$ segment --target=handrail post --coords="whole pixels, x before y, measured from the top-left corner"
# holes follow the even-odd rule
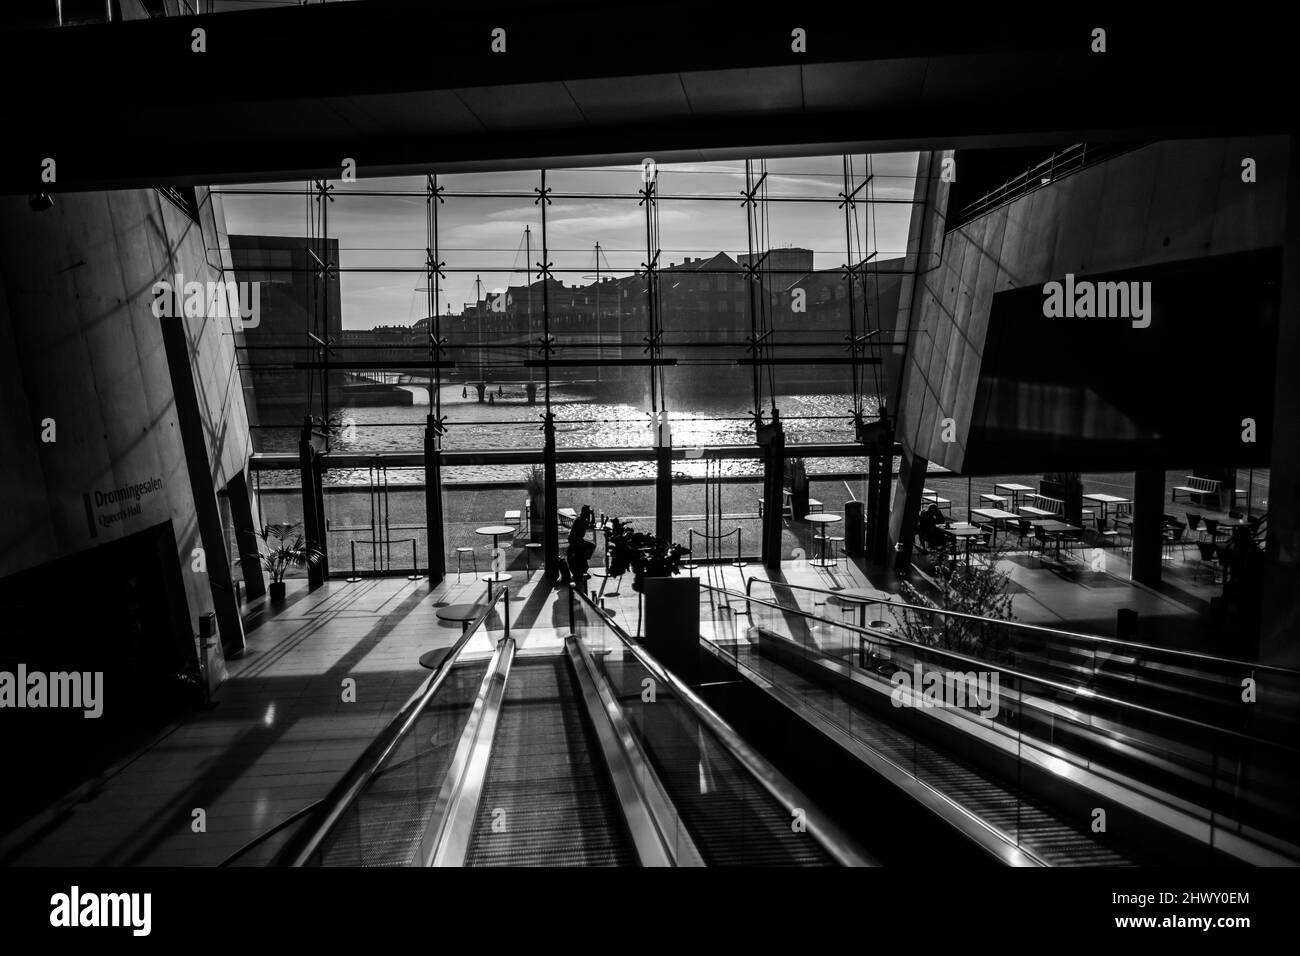
[[[413,581],[420,580],[423,576],[419,574],[418,568],[417,545],[417,537],[411,537],[412,551],[412,570],[410,575],[408,575],[408,580]]]
[[[350,539],[351,563],[351,576],[346,579],[347,583],[357,583],[360,579],[356,572],[355,549],[356,542],[355,539]]]

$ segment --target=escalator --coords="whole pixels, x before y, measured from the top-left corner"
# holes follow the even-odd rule
[[[688,707],[683,701],[660,694],[652,707],[643,707],[640,719],[646,727],[647,757],[675,802],[676,809],[693,838],[705,866],[829,866],[835,862],[819,842],[809,840],[791,828],[791,818],[775,797],[762,786],[754,786],[752,776],[738,757],[702,734]],[[610,661],[607,656],[600,664],[608,685],[616,690],[624,707],[635,707],[648,672],[636,661]]]
[[[571,617],[575,626],[562,645],[521,654],[509,629],[508,591],[500,590],[439,664],[426,686],[411,699],[275,858],[279,865],[446,866],[637,866],[768,865],[795,866],[872,865],[876,862],[692,692],[591,605]],[[504,627],[490,635],[491,655],[461,653],[499,607]]]
[[[1089,634],[1006,620],[983,619],[966,614],[888,600],[871,601],[867,604],[845,602],[834,590],[751,576],[746,585],[747,597],[759,586],[756,597],[832,619],[835,607],[850,614],[860,627],[872,620],[876,629],[912,640],[930,641],[1052,680],[1077,686],[1082,696],[1098,696],[1128,701],[1223,728],[1281,742],[1293,739],[1295,724],[1300,721],[1300,671],[1291,668]],[[1256,708],[1250,695],[1241,693],[1248,683],[1265,688],[1253,696],[1270,698],[1270,707]]]
[[[325,847],[320,864],[330,866],[409,866],[419,852],[420,823],[431,811],[437,783],[445,777],[488,664],[479,660],[451,670],[435,704],[426,708],[413,732],[405,737],[402,745],[355,803],[350,824],[339,827],[336,838]]]
[[[464,865],[471,866],[632,866],[637,862],[636,852],[620,815],[617,800],[586,723],[569,663],[557,656],[517,662],[512,669]]]
[[[1300,834],[1292,810],[1299,788],[1294,747],[1115,697],[922,641],[882,626],[860,626],[702,584],[702,615],[708,635],[701,645],[749,688],[748,709],[759,710],[769,701],[914,798],[931,804],[940,817],[959,825],[974,819],[986,826],[986,846],[1012,845],[1048,865],[1111,865],[1160,862],[1280,864],[1300,857]],[[981,701],[970,697],[976,681],[992,679],[992,696]],[[1094,829],[1093,811],[1105,808],[1110,828]],[[729,711],[740,723],[744,709]]]

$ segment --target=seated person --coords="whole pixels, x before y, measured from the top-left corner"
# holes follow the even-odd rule
[[[589,567],[588,563],[595,550],[596,546],[594,542],[586,540],[587,531],[591,528],[594,522],[594,515],[590,505],[583,505],[580,514],[571,527],[568,546],[566,550],[566,562],[561,571],[568,571],[567,580],[577,587],[585,590]]]
[[[921,517],[917,533],[924,546],[929,550],[936,550],[942,548],[947,541],[940,528],[946,524],[943,514],[937,506],[932,504]]]

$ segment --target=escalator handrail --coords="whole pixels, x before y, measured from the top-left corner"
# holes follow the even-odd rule
[[[686,684],[665,668],[619,625],[605,614],[586,593],[579,589],[570,587],[570,595],[576,595],[624,645],[646,671],[681,700],[732,756],[789,812],[802,810],[808,831],[836,862],[844,866],[872,866],[877,864],[857,849],[857,843],[826,816],[783,774],[745,742],[739,734]]]
[[[217,864],[218,868],[230,867],[238,860],[259,846],[278,832],[306,816],[313,811],[321,804],[322,800],[315,800],[295,812],[281,821],[262,832]]]
[[[1005,621],[943,609],[926,607],[888,599],[858,597],[853,600],[871,604],[877,604],[940,616],[972,620],[1006,627],[1013,630],[1037,632],[1072,639],[1079,642],[1103,644],[1130,649],[1135,651],[1211,662],[1249,670],[1268,671],[1300,679],[1300,669],[1278,665],[1227,658],[1180,649],[1162,647],[1098,635],[1074,632],[1016,621]],[[777,587],[806,591],[827,596],[839,596],[839,591],[773,580],[751,574],[746,581],[745,596],[749,600],[753,584],[757,582]]]
[[[926,653],[951,659],[960,663],[986,668],[1045,687],[1076,695],[1084,696],[1091,702],[1097,702],[1167,720],[1222,736],[1232,737],[1239,741],[1300,755],[1300,748],[1291,745],[1202,722],[1198,720],[1067,684],[1054,679],[1031,674],[1014,667],[919,643],[890,633],[820,617],[799,608],[793,608],[754,598],[744,593],[714,586],[701,581],[700,589],[723,594],[754,604],[765,606],[786,614],[793,614],[854,633],[913,647]]]
[[[321,802],[314,817],[293,835],[273,861],[272,866],[305,866],[329,833],[384,766],[435,697],[466,645],[477,633],[499,604],[503,605],[505,632],[509,637],[509,591],[504,587],[486,601],[480,614],[469,624],[423,685],[414,693]]]

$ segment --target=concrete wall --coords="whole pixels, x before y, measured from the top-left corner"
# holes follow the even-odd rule
[[[1088,275],[1280,246],[1283,235],[1287,151],[1285,138],[1166,141],[1127,153],[1049,184],[946,233],[938,267],[918,274],[909,355],[905,365],[899,435],[908,450],[954,471],[962,471],[994,294],[1037,285],[1071,274]],[[1241,160],[1252,156],[1258,163],[1258,181],[1250,185],[1241,181]],[[955,441],[943,442],[942,421],[954,418]]]
[[[251,446],[229,319],[156,318],[151,311],[153,281],[179,273],[202,283],[221,278],[223,218],[201,191],[203,228],[152,189],[108,193],[58,194],[52,208],[35,213],[20,196],[0,198],[0,426],[0,578],[169,520],[173,523],[191,623],[215,607],[207,573],[192,571],[192,553],[200,544],[193,487],[178,428],[172,380],[164,350],[161,322],[183,324],[205,434],[211,487],[220,488],[246,465]],[[96,504],[95,493],[156,479],[162,487],[139,498],[140,513],[105,525],[99,519],[120,511],[122,504]],[[40,440],[44,419],[54,419],[56,441]],[[213,678],[224,672],[218,649]]]

